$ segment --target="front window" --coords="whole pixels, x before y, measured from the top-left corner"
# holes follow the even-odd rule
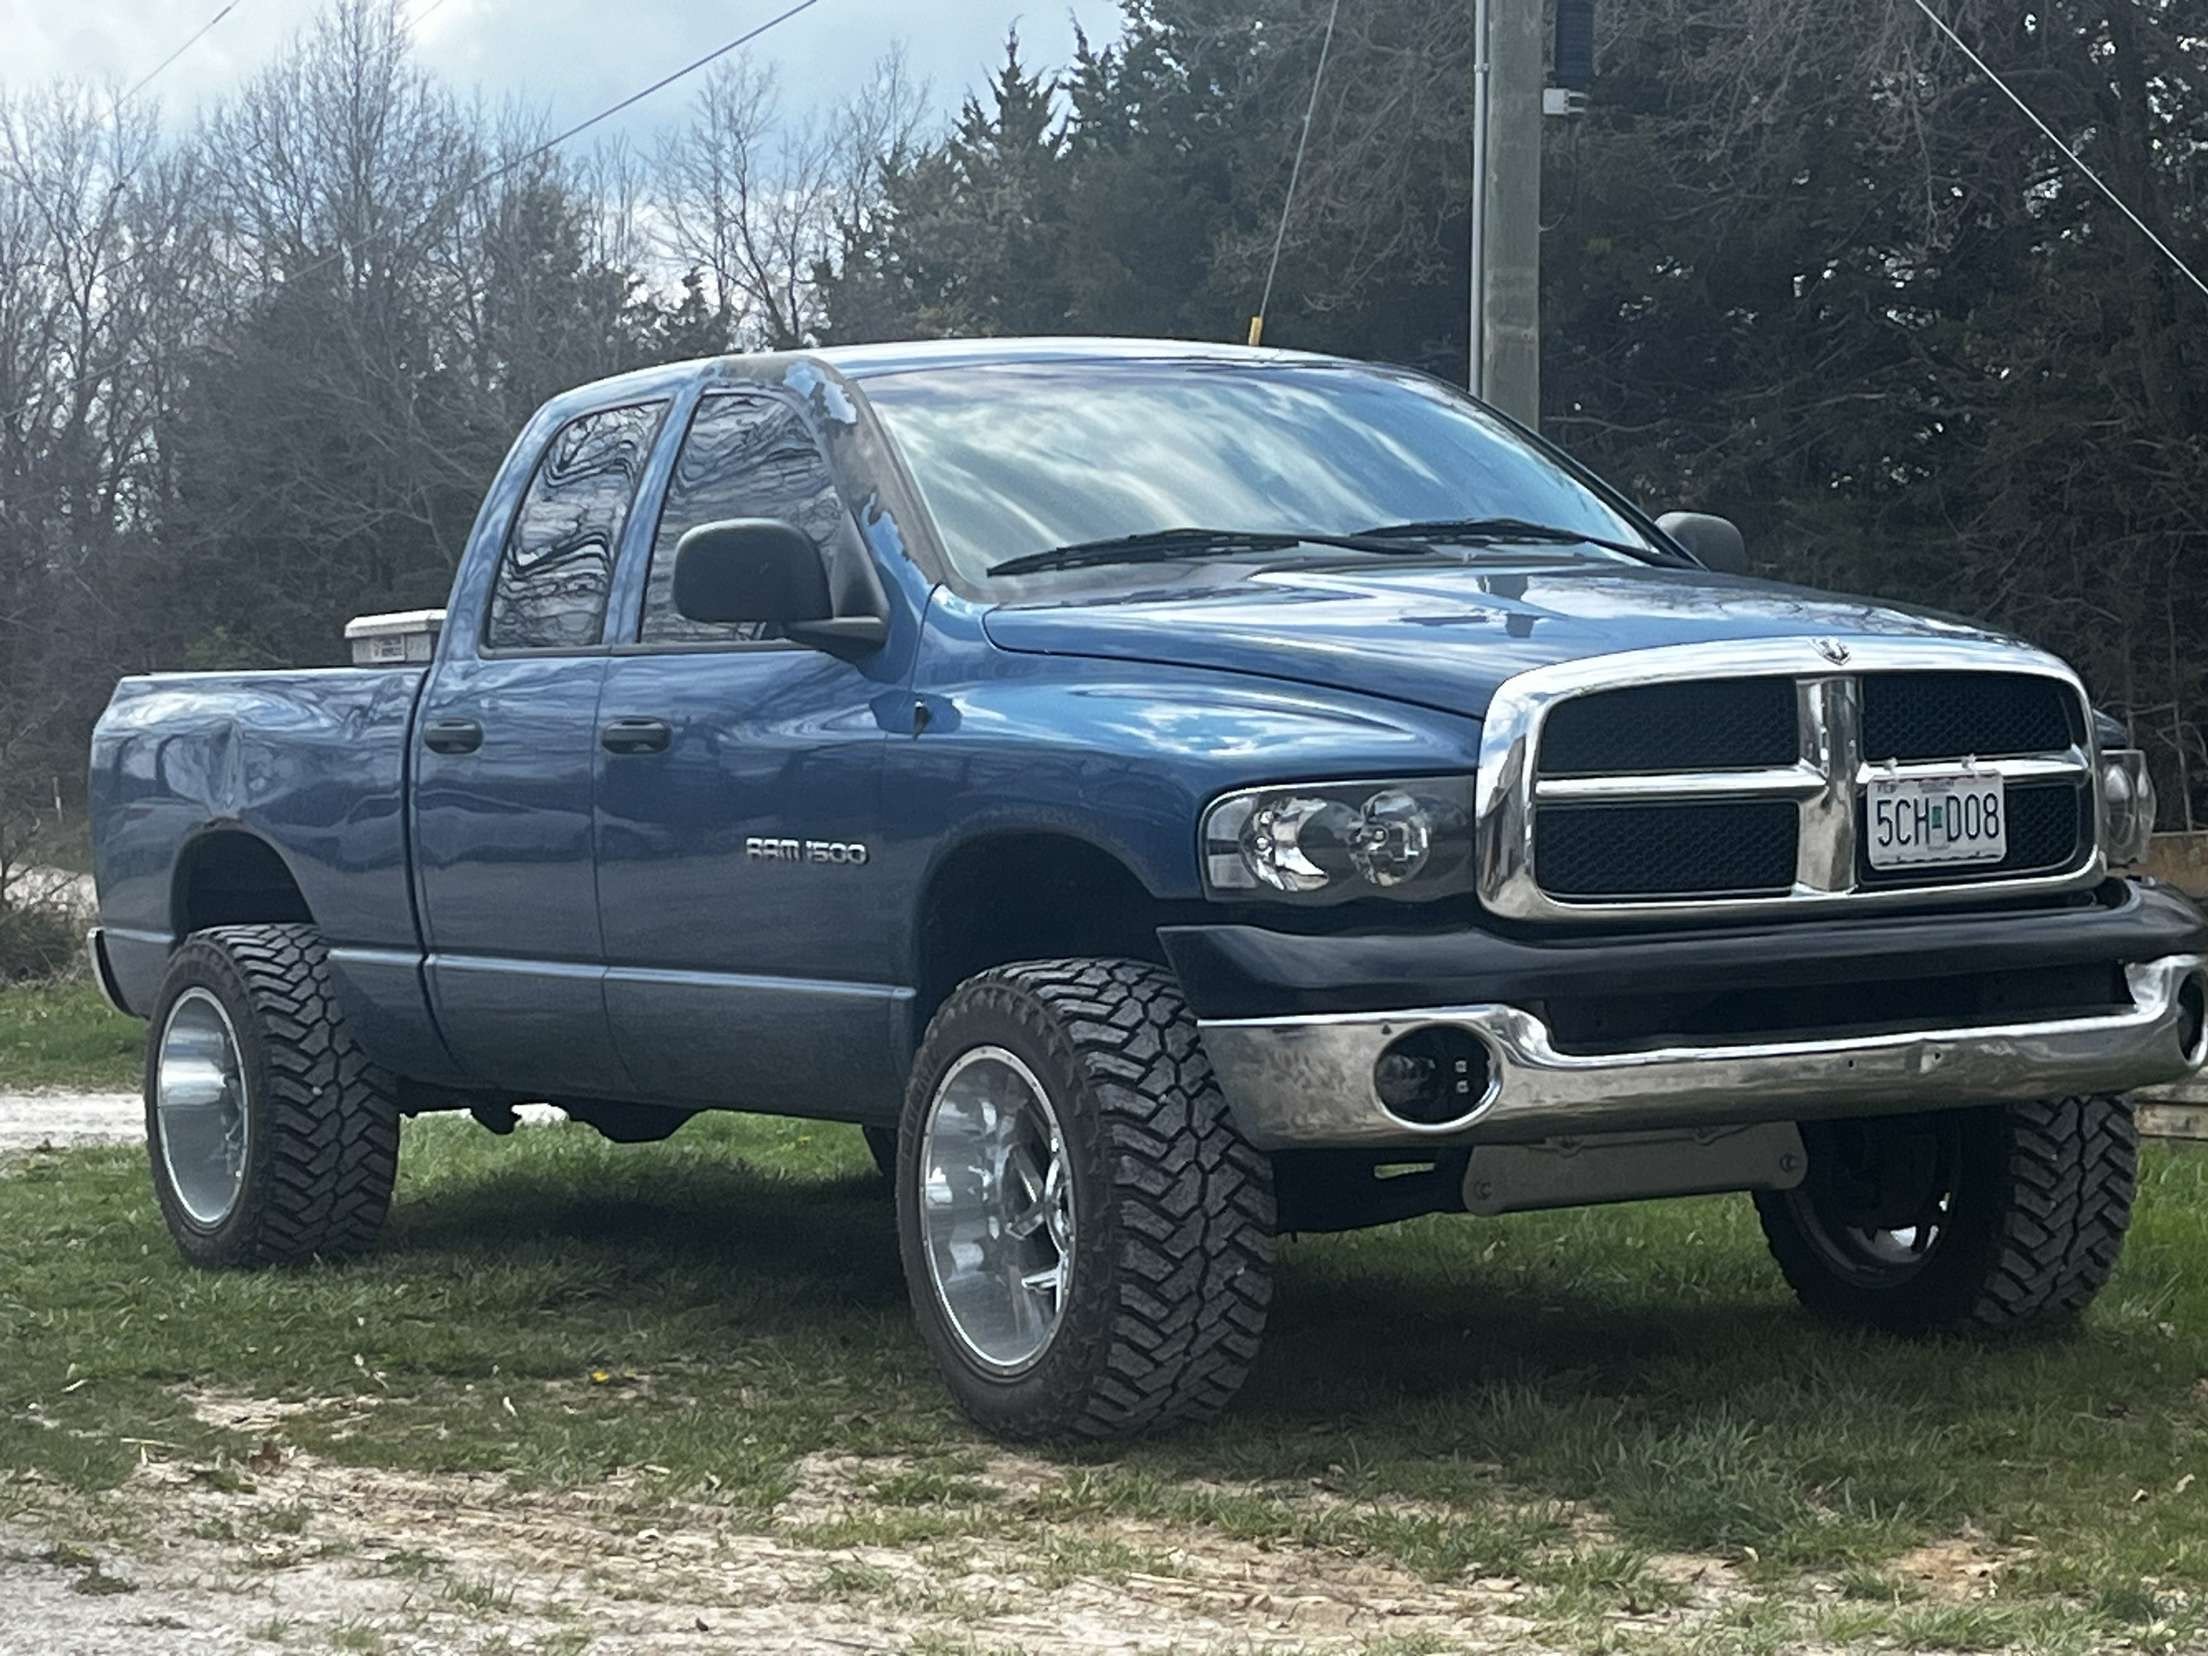
[[[847,516],[826,462],[794,404],[772,393],[737,392],[707,396],[700,404],[678,455],[652,549],[640,630],[640,641],[649,644],[764,642],[786,637],[781,625],[765,621],[697,622],[682,616],[673,605],[675,553],[684,534],[701,524],[737,518],[776,518],[804,530],[820,547],[835,547]]]
[[[1064,575],[989,579],[990,567],[1057,547],[1183,527],[1259,532],[1347,534],[1407,523],[1510,517],[1644,548],[1649,537],[1561,457],[1544,450],[1462,395],[1418,375],[1359,365],[1134,361],[983,365],[895,373],[865,380],[865,395],[904,452],[960,576],[998,595]],[[1084,572],[1088,580],[1132,578],[1122,569]],[[1589,546],[1564,549],[1610,559],[1626,555]]]

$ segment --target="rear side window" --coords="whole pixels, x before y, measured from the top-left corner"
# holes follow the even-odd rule
[[[549,443],[516,518],[498,568],[484,642],[493,650],[589,648],[598,644],[620,535],[667,405],[663,401],[584,414],[561,428]]]
[[[737,518],[776,518],[803,530],[819,547],[834,548],[847,515],[824,457],[794,404],[772,394],[733,393],[703,399],[682,444],[654,540],[639,638],[645,644],[767,642],[784,636],[781,626],[765,622],[701,623],[684,618],[673,608],[672,593],[676,550],[684,533],[702,524]]]

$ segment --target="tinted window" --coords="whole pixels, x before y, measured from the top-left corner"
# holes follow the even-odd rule
[[[1635,545],[1646,539],[1561,458],[1534,445],[1466,397],[1418,376],[1360,366],[1135,361],[973,366],[868,377],[864,392],[909,461],[954,562],[967,579],[981,582],[989,565],[1054,547],[1184,526],[1260,531],[1349,533],[1393,523],[1517,516]]]
[[[666,404],[662,402],[597,412],[580,417],[560,429],[550,442],[516,518],[499,566],[485,642],[493,649],[583,649],[598,644],[621,530],[643,472]]]
[[[763,622],[704,623],[687,620],[673,608],[672,590],[676,550],[683,535],[701,524],[737,518],[776,518],[800,528],[824,549],[836,546],[845,512],[825,460],[794,405],[772,394],[715,394],[701,403],[683,443],[654,541],[640,636],[647,643],[766,641],[783,636],[781,626]]]

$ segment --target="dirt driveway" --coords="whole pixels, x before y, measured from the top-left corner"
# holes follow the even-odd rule
[[[1078,1538],[1040,1529],[1025,1543],[810,1545],[729,1525],[705,1510],[637,1528],[616,1486],[585,1498],[517,1493],[496,1477],[431,1479],[324,1465],[271,1439],[264,1457],[233,1480],[210,1469],[154,1465],[115,1499],[162,1532],[117,1555],[0,1529],[0,1649],[51,1656],[251,1650],[649,1652],[972,1651],[1078,1652],[1539,1650],[1532,1623],[1512,1611],[1532,1590],[1511,1576],[1438,1587],[1381,1563],[1259,1546],[1137,1521],[1084,1526]],[[809,1462],[784,1515],[800,1534],[865,1507],[855,1459]],[[981,1480],[1007,1500],[1031,1499],[1059,1469],[1002,1455]],[[1738,1592],[1729,1570],[1710,1561],[1680,1560],[1674,1568],[1707,1613]],[[206,1400],[206,1408],[234,1420],[257,1405]]]
[[[0,1158],[48,1145],[58,1148],[94,1144],[137,1142],[145,1135],[144,1104],[137,1093],[0,1093]]]

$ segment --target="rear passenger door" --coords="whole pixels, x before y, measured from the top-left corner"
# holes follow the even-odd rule
[[[433,1002],[454,1055],[475,1080],[536,1096],[622,1092],[626,1084],[605,1017],[592,828],[596,716],[607,665],[604,626],[622,534],[668,404],[663,400],[585,413],[557,429],[548,441],[500,551],[495,580],[475,639],[449,639],[428,686],[417,724],[414,801],[415,851]]]
[[[672,605],[674,549],[689,528],[739,517],[780,518],[806,532],[842,573],[869,555],[827,460],[795,399],[765,388],[706,395],[685,432],[653,539],[633,636],[614,647],[600,706],[597,847],[608,1017],[639,1097],[819,1114],[893,1112],[900,1066],[897,1035],[910,993],[893,983],[891,903],[871,854],[881,825],[880,781],[886,737],[878,709],[904,681],[909,644],[847,659],[793,643],[768,623],[697,624]]]

